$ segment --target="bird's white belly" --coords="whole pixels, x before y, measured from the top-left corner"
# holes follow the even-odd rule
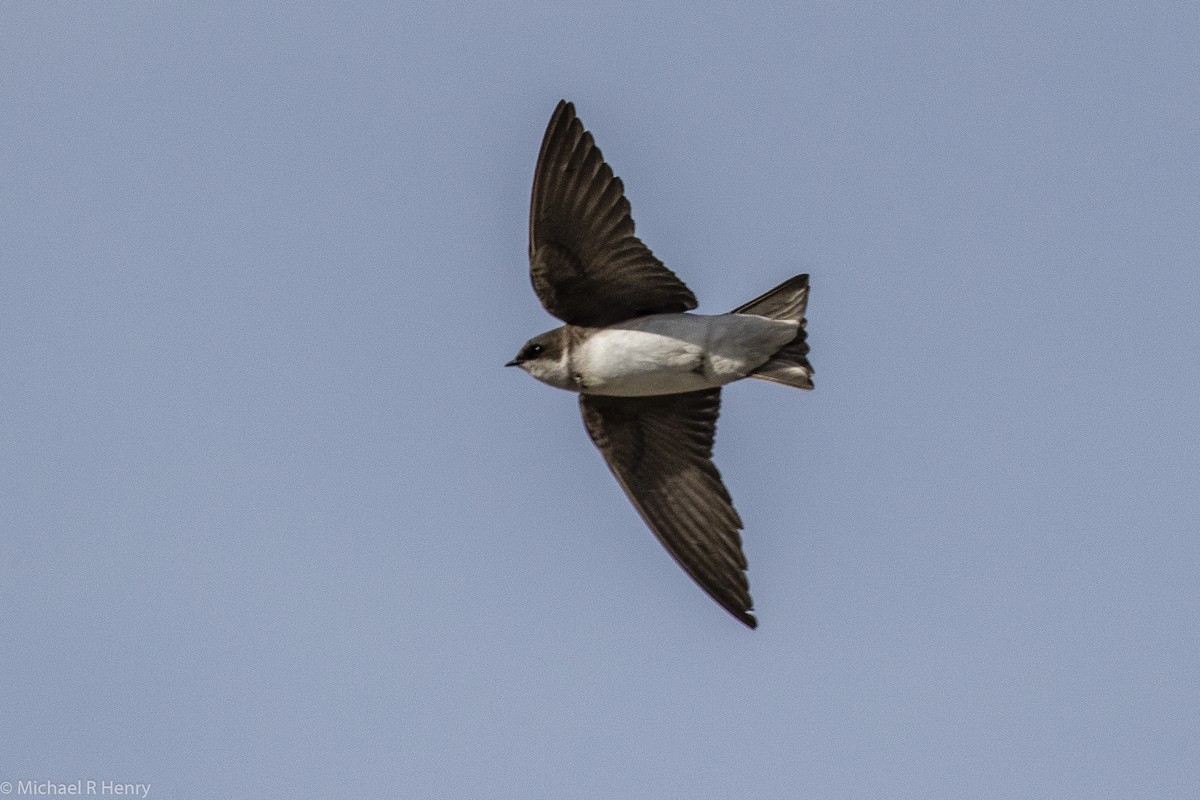
[[[714,388],[739,379],[767,361],[774,352],[795,335],[796,324],[747,315],[708,316],[691,314],[665,314],[640,318],[599,330],[579,345],[574,354],[572,368],[584,393],[620,396],[638,396],[674,394]]]

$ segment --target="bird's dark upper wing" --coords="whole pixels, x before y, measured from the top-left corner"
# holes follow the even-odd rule
[[[602,326],[651,313],[685,312],[696,307],[697,301],[685,284],[656,258],[645,244],[634,235],[634,225],[620,179],[616,178],[568,102],[560,101],[546,130],[535,173],[531,203],[530,234],[531,276],[534,290],[547,311],[564,321],[579,326]]]
[[[756,627],[745,571],[746,563],[738,531],[743,525],[710,455],[721,401],[719,388],[683,394],[646,397],[579,396],[585,427],[633,504],[666,549],[687,572],[716,601],[747,626]]]

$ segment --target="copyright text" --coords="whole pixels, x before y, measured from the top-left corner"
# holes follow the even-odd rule
[[[150,783],[128,783],[109,780],[87,780],[80,779],[70,782],[57,782],[48,780],[32,781],[0,782],[0,795],[35,796],[114,796],[148,798],[150,790]]]

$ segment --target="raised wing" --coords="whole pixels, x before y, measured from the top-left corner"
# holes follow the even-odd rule
[[[719,411],[720,389],[682,394],[646,397],[579,396],[585,427],[635,507],[669,553],[710,596],[747,626],[756,627],[745,571],[747,566],[738,532],[743,525],[710,455]]]
[[[569,102],[560,101],[546,130],[535,173],[531,203],[530,232],[531,277],[535,292],[548,312],[570,324],[600,327],[651,313],[683,312],[696,308],[697,300],[685,284],[655,257],[647,246],[634,235],[634,225],[620,179],[615,177]]]

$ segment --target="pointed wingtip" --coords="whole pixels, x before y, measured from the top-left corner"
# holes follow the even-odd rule
[[[758,622],[754,614],[752,604],[748,603],[744,608],[738,603],[727,598],[723,599],[718,599],[718,603],[729,613],[748,628],[752,630],[757,628]]]
[[[737,618],[750,629],[752,630],[756,629],[758,624],[756,618],[748,612],[744,612],[741,614],[737,615]]]

